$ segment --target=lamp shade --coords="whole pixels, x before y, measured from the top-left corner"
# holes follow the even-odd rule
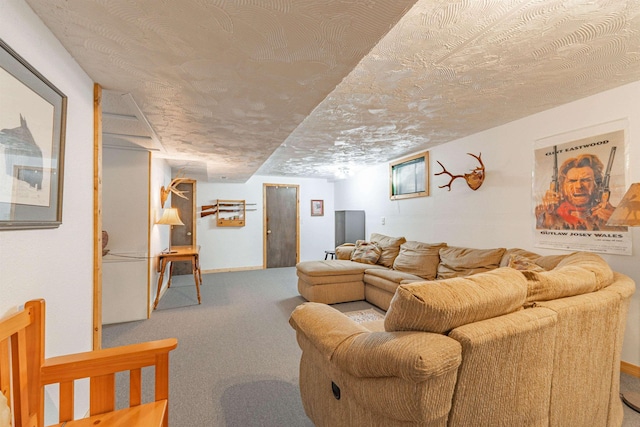
[[[179,216],[178,209],[176,208],[169,208],[164,210],[161,218],[156,222],[157,224],[174,225],[184,225]]]
[[[609,219],[606,225],[621,226],[640,226],[640,183],[633,183],[627,191]]]

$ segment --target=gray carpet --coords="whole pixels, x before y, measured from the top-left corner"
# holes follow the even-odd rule
[[[640,379],[626,374],[621,374],[621,381],[620,388],[622,393],[629,392],[640,393]],[[624,411],[624,419],[622,427],[640,427],[640,414],[632,409],[626,405],[623,405]]]
[[[175,427],[225,426],[230,427],[312,426],[302,407],[298,385],[298,368],[300,353],[293,330],[287,322],[291,311],[305,300],[297,294],[295,268],[281,268],[264,270],[208,274],[203,275],[202,304],[198,305],[192,275],[177,276],[149,320],[104,326],[103,331],[103,347],[108,347],[170,337],[178,338],[178,348],[170,355],[170,426]],[[623,374],[621,378],[621,390],[640,391],[640,380]],[[624,427],[640,426],[640,414],[625,406]],[[118,376],[118,406],[123,406],[127,399],[127,377]],[[373,307],[365,301],[334,305],[341,311],[363,310]],[[144,389],[145,400],[151,400],[152,390]],[[151,379],[153,373],[144,371],[143,382]]]
[[[287,324],[291,311],[305,300],[297,293],[295,268],[263,270],[227,273],[205,274],[201,288],[202,304],[198,305],[192,275],[176,276],[149,320],[104,326],[103,331],[103,347],[108,347],[170,337],[178,338],[178,347],[170,355],[170,426],[176,427],[219,426],[312,426],[304,413],[298,389],[298,369],[300,354],[293,329]],[[127,378],[118,377],[118,403],[123,406],[127,399]],[[372,307],[364,301],[338,305],[342,311],[358,310]],[[144,372],[143,381],[151,378],[153,372]],[[151,399],[152,391],[145,389],[144,398]]]

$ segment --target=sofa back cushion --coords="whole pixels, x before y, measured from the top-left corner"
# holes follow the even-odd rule
[[[395,258],[392,269],[415,275],[427,280],[435,280],[437,273],[438,265],[440,261],[439,252],[440,248],[446,247],[447,243],[438,243],[432,244],[413,241],[408,241],[400,245],[399,255]]]
[[[405,243],[406,239],[403,237],[391,237],[376,233],[371,233],[370,241],[377,244],[381,249],[382,253],[377,263],[391,269],[395,259],[399,252],[401,244]]]
[[[446,247],[439,250],[440,258],[440,262],[437,272],[437,279],[447,279],[455,277],[463,277],[492,270],[498,268],[506,250],[505,248],[487,249],[478,249],[462,247]]]
[[[513,255],[526,258],[530,260],[545,270],[552,270],[561,261],[569,255],[564,254],[558,255],[548,255],[544,256],[519,248],[510,248],[505,251],[499,266],[504,267],[509,266]]]
[[[537,271],[541,272],[546,270],[537,264],[531,259],[521,255],[515,254],[510,254],[509,261],[507,267],[513,268],[517,270],[524,271]]]
[[[607,263],[598,255],[585,252],[578,252],[567,256],[559,262],[553,270],[541,272],[529,271],[522,271],[528,282],[527,302],[546,301],[578,295],[596,291],[605,287],[613,282],[613,272]]]
[[[527,259],[531,261],[535,261],[536,259],[540,258],[540,255],[520,248],[510,248],[505,250],[500,263],[500,267],[507,267],[511,261],[513,255],[517,255],[518,257],[522,257]]]
[[[368,242],[361,240],[357,240],[353,251],[351,255],[351,261],[359,262],[372,265],[376,264],[381,254],[381,249],[376,243]]]
[[[519,271],[509,268],[499,268],[492,271],[467,277],[460,277],[444,280],[403,284],[398,287],[385,318],[385,330],[390,331],[422,331],[438,333],[445,333],[459,326],[513,312],[522,308],[527,294],[527,281]]]

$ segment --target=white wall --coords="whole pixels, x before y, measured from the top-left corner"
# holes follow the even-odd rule
[[[255,206],[247,206],[247,209],[257,209],[246,213],[246,227],[216,227],[214,215],[197,219],[197,242],[201,247],[201,267],[202,271],[250,268],[263,268],[263,184],[292,184],[299,185],[300,213],[300,260],[315,260],[324,258],[324,251],[334,247],[334,208],[333,203],[334,195],[333,184],[324,180],[261,176],[254,176],[243,184],[228,184],[197,182],[197,206],[211,204],[217,199],[246,200],[246,203],[255,203]],[[325,215],[310,217],[310,202],[313,198],[324,200]]]
[[[336,182],[335,188],[335,209],[365,209],[367,218],[367,235],[373,232],[427,242],[446,242],[453,245],[481,248],[502,247],[520,247],[540,253],[561,253],[533,247],[532,176],[534,141],[546,137],[620,119],[628,119],[629,160],[628,183],[640,181],[640,171],[637,160],[640,155],[640,81],[599,94],[434,148],[430,150],[431,180],[431,196],[391,202],[388,197],[388,163],[367,169],[350,180]],[[486,179],[482,187],[474,192],[461,180],[454,181],[451,192],[437,187],[448,183],[448,176],[432,176],[441,171],[438,160],[455,173],[466,173],[478,164],[466,152],[477,154],[481,151],[486,170]],[[640,366],[640,297],[636,293],[631,304],[623,352],[623,360]],[[640,285],[640,271],[637,266],[640,262],[640,230],[633,229],[633,256],[603,255],[616,271],[629,275]],[[384,216],[386,225],[380,224]]]
[[[154,222],[162,216],[160,196],[160,188],[168,185],[171,180],[171,169],[165,160],[151,155],[151,164],[149,160],[150,153],[143,150],[138,151],[129,149],[105,148],[103,155],[103,229],[108,230],[110,238],[109,246],[110,253],[103,258],[103,324],[117,323],[148,318],[153,306],[157,290],[158,272],[158,254],[169,247],[169,226],[159,225]],[[169,274],[165,274],[163,284],[166,289]],[[169,207],[171,203],[171,194],[164,206]]]
[[[92,338],[93,254],[93,82],[74,61],[57,40],[22,0],[3,0],[0,4],[0,37],[68,97],[64,168],[63,214],[62,225],[56,230],[0,231],[0,316],[32,298],[44,298],[47,303],[47,333],[46,356],[91,349]]]
[[[0,37],[68,97],[64,168],[63,212],[62,225],[54,230],[0,231],[0,316],[7,314],[29,299],[44,298],[47,303],[46,324],[47,328],[45,353],[47,357],[92,349],[93,251],[93,83],[23,0],[1,0],[0,5]],[[77,403],[80,408],[88,407],[87,397],[78,395]]]
[[[108,247],[109,253],[103,257],[102,308],[102,323],[107,324],[146,319],[148,315],[149,285],[149,261],[148,257],[149,229],[149,153],[146,151],[104,147],[103,152],[103,229],[109,233]]]

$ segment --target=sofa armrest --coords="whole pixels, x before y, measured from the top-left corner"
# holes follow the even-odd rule
[[[422,332],[410,331],[412,332],[372,332],[352,337],[337,348],[332,359],[336,366],[354,376],[363,378],[372,377],[396,377],[416,383],[423,382],[456,370],[461,362],[461,347],[458,342],[444,335]]]
[[[351,243],[346,243],[341,245],[340,245],[335,248],[336,258],[336,259],[341,260],[350,260],[352,254],[355,249],[355,244]]]
[[[290,318],[290,323],[298,333],[304,335],[306,339],[323,357],[340,369],[355,377],[365,378],[396,377],[417,383],[439,376],[457,369],[461,362],[461,347],[458,342],[444,335],[425,332],[410,331],[406,332],[372,332],[350,319],[342,313],[327,305],[315,303],[305,303],[295,309]]]

